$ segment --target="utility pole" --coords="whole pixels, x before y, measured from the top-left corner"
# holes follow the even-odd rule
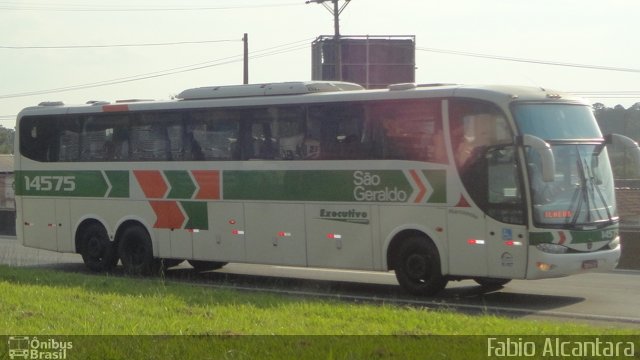
[[[248,64],[248,34],[244,32],[243,41],[244,48],[243,67],[243,84],[247,84],[249,83]]]
[[[335,55],[335,66],[336,68],[335,73],[337,80],[342,81],[342,59],[340,37],[339,21],[339,17],[351,0],[344,0],[344,2],[340,7],[339,0],[307,0],[305,3],[307,4],[312,3],[316,3],[321,4],[333,15],[334,19],[334,33]],[[333,7],[326,4],[327,1],[331,1],[333,3]]]

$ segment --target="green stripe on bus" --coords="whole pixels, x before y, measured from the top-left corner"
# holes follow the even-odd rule
[[[568,231],[564,230],[560,230],[553,232],[532,232],[529,236],[529,243],[532,245],[537,245],[543,243],[560,243],[561,233],[564,233],[565,238],[564,243],[569,244],[576,244],[614,240],[619,234],[619,230],[618,225],[613,225],[613,226],[597,230],[588,230],[580,231],[574,230]]]
[[[110,198],[128,198],[130,193],[129,188],[129,171],[105,171],[105,174],[108,180],[111,185],[111,189],[106,196]]]
[[[16,194],[26,196],[48,196],[71,197],[104,197],[108,189],[108,184],[101,171],[20,171],[16,173]]]
[[[302,201],[334,201],[357,202],[408,202],[415,191],[412,184],[402,170],[290,170],[288,171],[224,171],[223,193],[226,200]],[[442,170],[431,170],[422,172],[430,184],[430,196],[425,200],[429,203],[446,203],[446,172]]]
[[[426,178],[430,183],[433,189],[433,192],[431,196],[428,200],[429,203],[437,203],[442,204],[446,203],[447,199],[447,195],[446,188],[447,190],[446,177],[446,171],[440,170],[424,170],[423,172]]]
[[[169,183],[170,190],[166,198],[171,199],[190,199],[193,195],[196,190],[196,187],[191,177],[187,171],[173,170],[166,170],[164,174]]]
[[[530,245],[536,245],[544,243],[553,243],[554,238],[552,233],[550,232],[531,232],[529,236],[529,241]]]
[[[188,220],[184,227],[186,229],[191,229],[208,230],[208,219],[207,202],[200,202],[182,201],[180,203],[186,215]]]

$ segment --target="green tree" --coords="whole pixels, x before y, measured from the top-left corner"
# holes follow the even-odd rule
[[[14,134],[14,130],[5,128],[0,125],[0,154],[13,154]]]

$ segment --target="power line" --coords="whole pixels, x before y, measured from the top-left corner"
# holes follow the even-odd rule
[[[199,70],[232,63],[242,61],[242,55],[231,56],[209,61],[152,72],[102,81],[80,84],[57,88],[18,93],[0,95],[0,99],[16,98],[77,90],[113,85],[150,79]],[[255,51],[249,58],[253,59],[282,54],[308,48],[308,42],[313,39],[307,39]]]
[[[548,65],[581,68],[600,70],[625,72],[640,73],[640,69],[616,67],[593,65],[560,62],[531,59],[518,58],[485,54],[442,49],[428,48],[418,48],[417,46],[416,50],[430,52],[441,53],[464,56],[482,58],[497,60],[516,62],[530,63]]]
[[[106,48],[129,47],[139,47],[162,46],[187,45],[194,44],[207,44],[211,43],[234,42],[238,42],[242,40],[223,39],[221,40],[186,41],[159,43],[149,43],[127,44],[115,44],[93,45],[65,45],[49,46],[43,45],[21,46],[14,46],[0,45],[0,49],[73,49],[96,48]]]
[[[0,10],[21,11],[40,11],[63,12],[157,12],[180,11],[199,11],[232,10],[241,9],[266,8],[300,6],[304,4],[296,2],[297,3],[279,3],[256,5],[222,6],[212,7],[154,7],[136,8],[96,7],[78,7],[82,5],[44,5],[34,4],[36,5],[21,4],[17,5],[0,3]]]

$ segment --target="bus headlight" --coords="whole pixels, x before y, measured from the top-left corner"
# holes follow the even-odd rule
[[[613,250],[614,249],[616,249],[619,245],[620,247],[620,237],[618,236],[608,244],[609,248]]]
[[[567,247],[555,244],[547,243],[537,244],[537,249],[541,251],[546,253],[557,254],[563,254],[567,253],[568,249]]]
[[[555,269],[555,265],[542,262],[538,262],[537,261],[536,266],[540,271],[544,272],[552,270],[554,267]]]

